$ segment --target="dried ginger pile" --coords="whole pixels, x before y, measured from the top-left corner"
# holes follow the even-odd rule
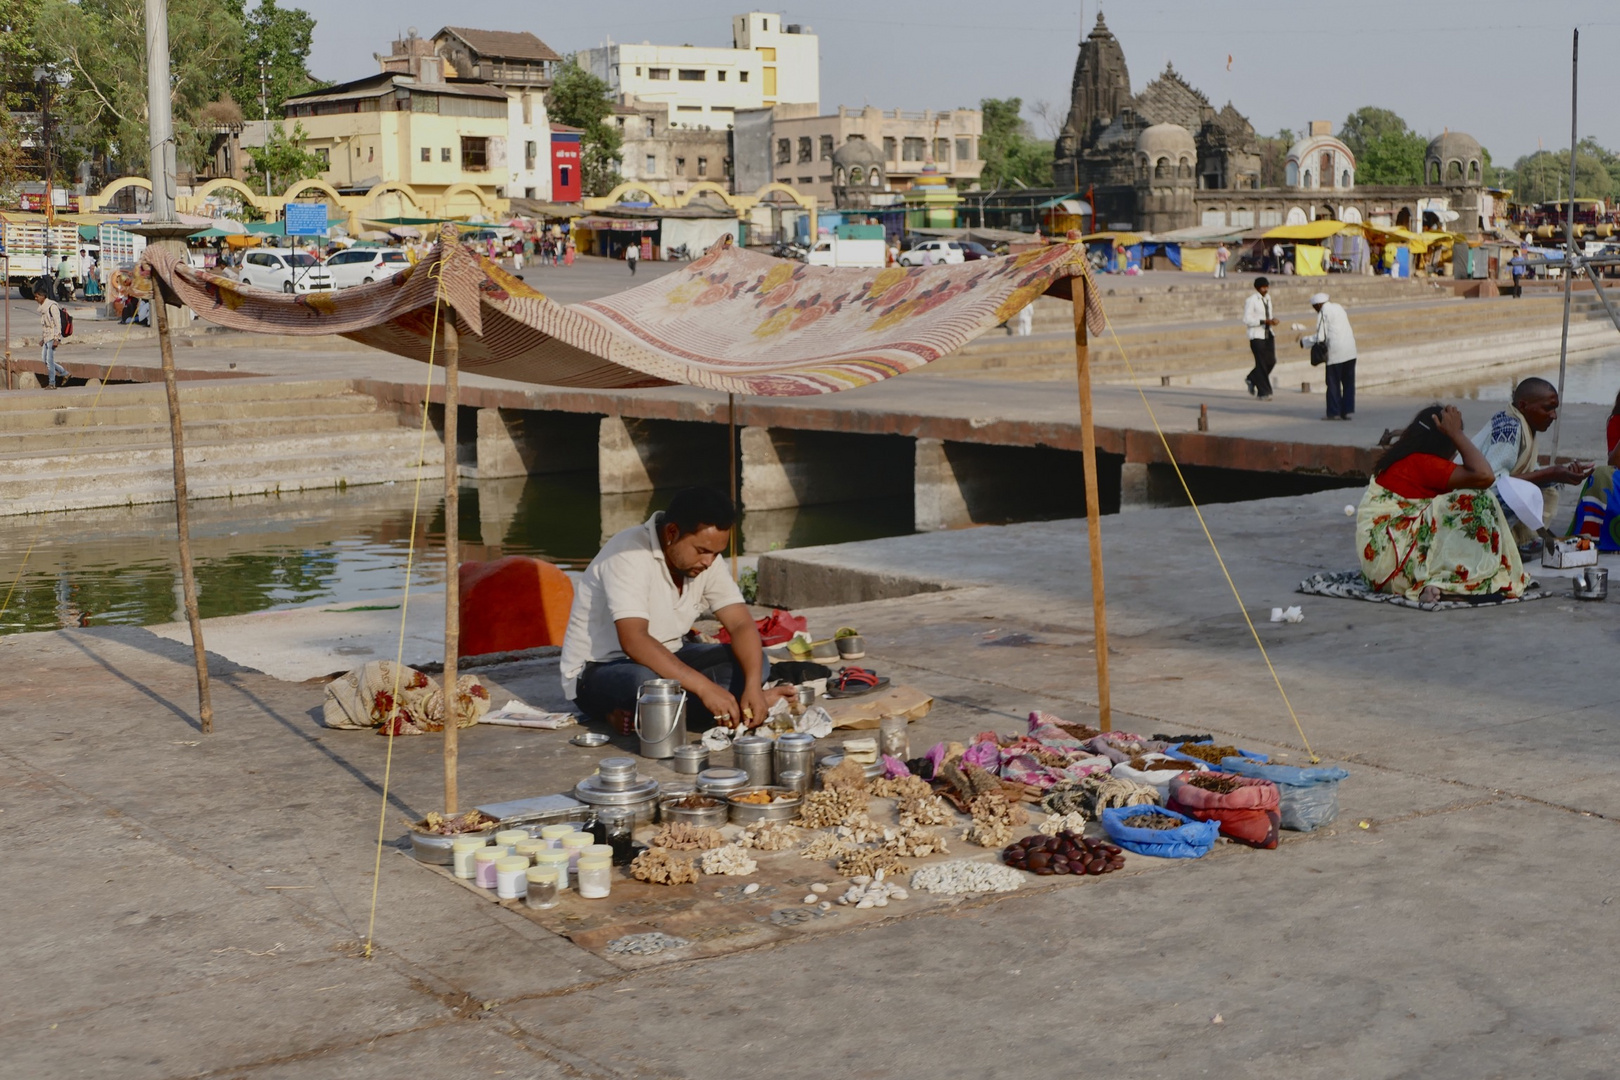
[[[672,885],[696,883],[699,879],[697,868],[692,860],[673,857],[665,849],[654,847],[637,856],[630,865],[631,876],[641,881],[658,884]]]

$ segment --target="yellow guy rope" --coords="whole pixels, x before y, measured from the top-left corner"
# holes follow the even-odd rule
[[[1105,324],[1124,362],[1168,458],[1195,514],[1252,636],[1268,669],[1292,721],[1313,764],[1322,761],[1312,749],[1300,722],[1230,573],[1156,416],[1125,349],[1104,308]]]
[[[14,578],[7,591],[3,602],[0,602],[0,619],[4,615],[23,574],[33,551],[42,533],[47,519],[45,512],[41,511],[39,524]],[[126,329],[112,358],[103,374],[98,391],[90,407],[92,412],[96,409],[111,373],[124,346],[128,340],[135,324],[126,324]],[[60,489],[64,477],[59,475],[53,494]]]
[[[394,709],[398,707],[408,606],[423,474],[439,316],[443,296],[442,265],[442,261],[435,263],[429,272],[438,282],[435,293],[428,367],[419,440],[418,461],[408,545],[404,589],[402,598],[392,700]],[[387,812],[393,744],[397,729],[394,716],[390,715],[387,721],[387,750],[373,876],[373,885],[363,957],[369,959],[373,952],[373,940]],[[451,694],[446,693],[446,721],[455,722],[450,710]]]

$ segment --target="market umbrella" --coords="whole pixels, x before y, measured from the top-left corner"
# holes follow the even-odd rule
[[[420,239],[422,235],[421,231],[412,226],[398,226],[388,230],[392,235],[402,239]]]
[[[521,231],[532,231],[533,227],[533,222],[522,218],[513,218],[507,222],[505,227]]]
[[[379,230],[367,230],[358,234],[358,239],[364,241],[374,241],[386,243],[394,238],[392,234],[388,232]]]

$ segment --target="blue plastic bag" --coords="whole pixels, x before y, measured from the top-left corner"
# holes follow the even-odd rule
[[[1112,842],[1134,853],[1165,858],[1196,858],[1208,854],[1220,833],[1218,821],[1198,822],[1180,813],[1152,805],[1105,808],[1102,813],[1102,824],[1107,835]],[[1167,816],[1183,822],[1183,826],[1166,830],[1131,827],[1123,824],[1124,819],[1143,813],[1152,813]]]
[[[1229,757],[1222,759],[1221,770],[1234,774],[1265,779],[1278,785],[1280,828],[1298,831],[1312,831],[1335,820],[1339,812],[1337,793],[1340,781],[1350,776],[1347,770],[1335,767],[1314,767],[1256,763],[1246,758]]]
[[[1170,746],[1162,752],[1167,756],[1175,760],[1192,761],[1197,761],[1206,765],[1210,764],[1204,759],[1195,757],[1181,752],[1180,747],[1187,744],[1177,743]],[[1268,761],[1267,755],[1247,751],[1240,748],[1238,752],[1243,758],[1254,762],[1263,763]],[[1197,745],[1211,745],[1212,743],[1194,744]]]

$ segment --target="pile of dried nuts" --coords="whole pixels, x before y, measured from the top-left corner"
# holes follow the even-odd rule
[[[1238,777],[1219,773],[1196,773],[1188,777],[1185,781],[1188,785],[1193,786],[1219,794],[1226,794],[1235,791],[1244,786]]]
[[[765,851],[778,851],[789,850],[798,846],[802,838],[802,830],[790,824],[782,823],[758,823],[746,828],[739,838],[739,844],[744,847]]]
[[[695,826],[685,822],[675,822],[666,825],[650,842],[650,846],[678,850],[706,850],[721,847],[725,842],[724,836],[717,830],[709,827]]]
[[[757,869],[757,862],[746,854],[743,848],[733,844],[727,844],[705,852],[701,858],[701,869],[705,874],[718,875],[741,876],[753,874]]]
[[[693,860],[675,858],[662,848],[653,847],[638,855],[632,862],[629,869],[632,877],[645,882],[669,885],[696,883],[700,878]]]
[[[936,895],[961,895],[965,894],[1012,891],[1021,887],[1024,881],[1023,875],[1016,870],[999,864],[967,860],[956,860],[922,867],[913,873],[910,882],[911,888],[923,890]]]
[[[1127,827],[1160,830],[1170,830],[1179,828],[1186,823],[1180,819],[1161,812],[1148,811],[1129,816],[1121,819],[1121,824]]]
[[[1229,746],[1206,744],[1184,743],[1174,748],[1180,753],[1209,763],[1218,766],[1224,757],[1235,757],[1240,756],[1238,750],[1235,746]]]
[[[1009,866],[1044,876],[1059,874],[1075,874],[1100,875],[1124,867],[1123,849],[1107,842],[1086,839],[1071,832],[1049,837],[1037,835],[1024,838],[1003,850],[1003,859]]]

